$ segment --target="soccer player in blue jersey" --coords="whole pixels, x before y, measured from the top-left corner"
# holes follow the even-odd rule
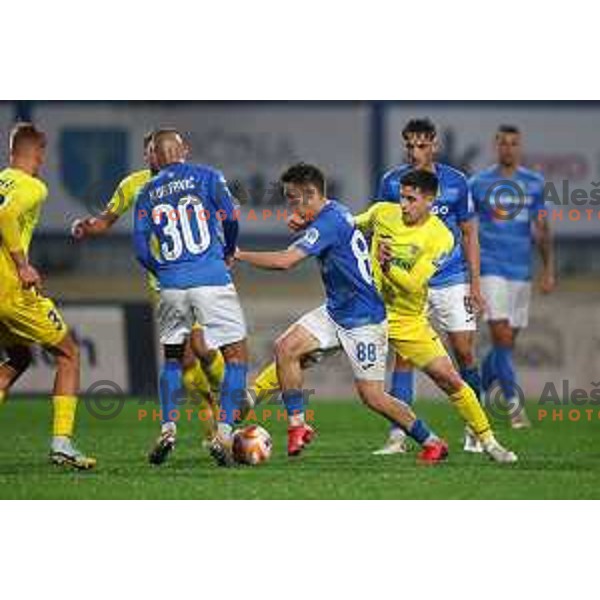
[[[516,126],[500,126],[496,134],[497,163],[475,174],[470,181],[473,200],[479,218],[482,288],[486,303],[486,316],[491,336],[492,348],[482,363],[482,388],[487,391],[497,379],[507,403],[513,428],[529,427],[529,420],[515,393],[516,375],[513,360],[513,350],[519,331],[527,326],[531,288],[533,249],[537,244],[542,264],[540,288],[543,293],[551,293],[555,286],[553,247],[549,222],[542,212],[544,205],[544,180],[541,174],[521,166],[522,135]]]
[[[159,380],[159,391],[162,413],[161,434],[149,458],[153,464],[162,464],[174,447],[176,436],[177,401],[180,390],[184,347],[196,321],[204,326],[208,347],[220,349],[225,360],[225,374],[221,390],[221,415],[217,434],[210,444],[210,451],[218,464],[226,466],[232,463],[231,452],[232,428],[245,392],[248,360],[245,320],[227,264],[232,258],[236,247],[238,224],[234,202],[222,174],[209,166],[185,163],[186,147],[180,134],[173,130],[160,130],[153,137],[159,173],[144,186],[137,197],[134,216],[134,234],[136,255],[141,264],[157,278],[161,290],[157,314],[160,341],[165,352]]]
[[[430,316],[437,329],[445,333],[463,380],[480,396],[480,378],[474,349],[476,325],[476,314],[482,310],[484,303],[480,287],[479,250],[477,228],[467,180],[464,174],[451,166],[434,161],[439,145],[435,126],[429,119],[415,119],[408,122],[402,132],[408,162],[395,167],[386,172],[379,185],[377,199],[400,202],[401,179],[409,170],[416,169],[434,172],[439,180],[439,189],[431,212],[441,218],[454,235],[456,242],[452,254],[430,281],[429,304]],[[400,356],[396,356],[391,389],[391,395],[411,405],[414,400],[414,379],[413,366]],[[387,444],[375,454],[390,454],[405,452],[405,433],[399,428],[392,425]],[[477,438],[467,428],[465,443],[466,450],[477,444]]]
[[[288,455],[297,456],[314,437],[314,430],[304,421],[304,396],[302,390],[302,360],[315,351],[325,351],[341,347],[350,361],[358,394],[368,407],[395,423],[424,447],[418,458],[425,462],[438,462],[447,456],[447,445],[428,430],[407,405],[394,399],[385,392],[384,385],[388,340],[388,333],[385,307],[373,281],[369,248],[362,232],[356,227],[353,217],[343,205],[326,197],[325,176],[316,166],[300,163],[289,168],[280,178],[289,207],[310,223],[302,237],[286,250],[275,252],[250,252],[238,250],[236,258],[260,268],[288,270],[310,256],[317,257],[326,294],[326,304],[308,313],[293,325],[276,341],[275,354],[278,379],[288,416]]]

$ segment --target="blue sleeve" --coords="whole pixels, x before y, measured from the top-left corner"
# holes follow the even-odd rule
[[[299,249],[309,256],[318,256],[330,246],[335,243],[337,234],[336,233],[335,223],[323,219],[319,222],[316,222],[305,231],[304,235],[293,244],[294,247]]]
[[[479,213],[479,202],[477,182],[477,176],[475,175],[468,180],[468,185],[469,191],[473,205],[473,209],[475,213]]]
[[[150,241],[152,233],[151,214],[147,204],[142,197],[138,197],[135,205],[134,214],[134,231],[133,235],[135,255],[137,259],[145,269],[155,274],[159,263],[153,256],[151,250]]]
[[[544,186],[544,179],[541,175],[539,177],[534,195],[533,208],[534,217],[536,220],[539,218],[540,212],[545,209]]]
[[[456,204],[456,214],[458,223],[462,223],[471,220],[474,216],[474,208],[470,190],[465,175],[460,175],[457,180],[457,184],[458,196]]]
[[[226,258],[234,254],[237,245],[237,241],[239,233],[239,212],[237,204],[227,185],[224,175],[220,171],[215,171],[212,180],[211,191],[212,195],[211,199],[217,210],[225,212],[225,217],[222,221],[223,232],[224,236],[224,254]]]
[[[377,199],[398,202],[400,197],[399,190],[399,182],[397,177],[395,177],[393,172],[387,172],[381,179],[378,188],[377,195]]]

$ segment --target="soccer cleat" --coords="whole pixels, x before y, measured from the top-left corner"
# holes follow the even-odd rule
[[[396,433],[389,436],[384,446],[381,448],[372,452],[373,455],[383,455],[404,454],[409,450],[404,432]]]
[[[531,424],[524,407],[520,407],[522,408],[515,414],[511,416],[511,424],[512,428],[516,430],[530,428]]]
[[[232,451],[232,446],[233,436],[229,436],[225,438],[218,434],[217,434],[209,444],[208,449],[211,456],[218,466],[223,467],[232,467],[235,463]]]
[[[439,439],[434,440],[434,441],[424,444],[422,450],[418,455],[417,459],[420,464],[434,464],[444,461],[448,456],[448,446],[446,442]]]
[[[96,459],[91,457],[86,456],[75,447],[69,438],[54,438],[49,457],[52,464],[59,466],[64,466],[80,470],[90,470],[96,467]]]
[[[168,428],[164,428],[157,440],[154,447],[151,451],[148,456],[149,463],[153,465],[160,465],[165,462],[172,451],[175,449],[176,439],[175,430]]]
[[[505,464],[511,464],[517,462],[518,458],[516,454],[500,445],[493,437],[492,439],[482,444],[484,452],[488,455],[488,457],[498,463]]]
[[[471,429],[467,426],[464,433],[464,443],[463,450],[468,453],[483,453],[483,448],[480,441]]]
[[[305,424],[288,428],[288,456],[298,456],[307,445],[311,443],[316,434],[313,428]]]

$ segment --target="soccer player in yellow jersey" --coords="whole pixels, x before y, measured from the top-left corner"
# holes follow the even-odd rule
[[[183,368],[183,384],[191,397],[202,401],[201,411],[203,415],[208,414],[205,410],[208,406],[216,412],[218,408],[216,404],[220,387],[224,374],[224,361],[220,351],[208,349],[200,326],[196,323],[185,349]],[[72,233],[75,239],[82,240],[88,237],[96,237],[106,234],[120,218],[133,208],[138,191],[157,173],[153,149],[153,131],[144,136],[144,158],[147,168],[131,173],[120,182],[105,208],[98,217],[89,217],[85,219],[76,219],[72,225]],[[158,283],[152,274],[147,275],[147,288],[152,302],[156,305],[159,299]],[[206,439],[212,439],[215,423],[213,418],[201,420],[206,427]],[[157,443],[157,454],[153,451],[150,457],[151,462],[162,462],[163,439]]]
[[[396,353],[427,374],[449,397],[461,416],[480,440],[486,453],[496,462],[509,463],[517,461],[516,455],[502,447],[494,437],[488,420],[473,391],[460,377],[438,336],[429,323],[426,312],[429,281],[455,245],[453,235],[440,219],[430,213],[430,206],[437,193],[438,181],[435,174],[425,171],[410,171],[401,179],[401,203],[377,202],[366,212],[354,218],[358,228],[372,235],[372,259],[374,279],[386,306],[389,331],[389,341]],[[267,383],[271,389],[279,387],[269,365],[258,377],[255,383],[255,389],[259,394]]]
[[[50,456],[52,463],[83,470],[93,468],[96,463],[95,459],[87,457],[76,449],[72,441],[79,384],[80,368],[78,347],[61,315],[52,301],[40,294],[41,278],[28,259],[28,249],[47,194],[46,184],[37,176],[45,158],[46,137],[44,133],[27,123],[15,125],[10,135],[10,166],[0,172],[0,343],[8,358],[0,367],[0,401],[4,400],[11,386],[28,367],[31,361],[31,344],[41,344],[56,358],[56,373],[53,392],[53,433]]]

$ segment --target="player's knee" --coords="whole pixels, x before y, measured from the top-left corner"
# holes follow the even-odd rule
[[[185,344],[167,344],[163,346],[164,350],[164,357],[166,361],[173,360],[182,362],[184,357]]]
[[[456,360],[460,368],[466,368],[473,367],[476,362],[475,355],[471,347],[463,347],[455,349],[455,354]]]
[[[52,349],[52,352],[55,356],[58,366],[61,367],[78,368],[80,361],[80,351],[79,346],[75,339],[69,334],[68,334],[56,348]]]
[[[282,362],[282,361],[299,359],[301,356],[298,345],[292,338],[286,336],[282,336],[275,341],[274,350],[275,357],[277,362]]]
[[[248,353],[246,340],[242,340],[222,347],[221,351],[224,361],[229,364],[246,364],[248,361]]]

